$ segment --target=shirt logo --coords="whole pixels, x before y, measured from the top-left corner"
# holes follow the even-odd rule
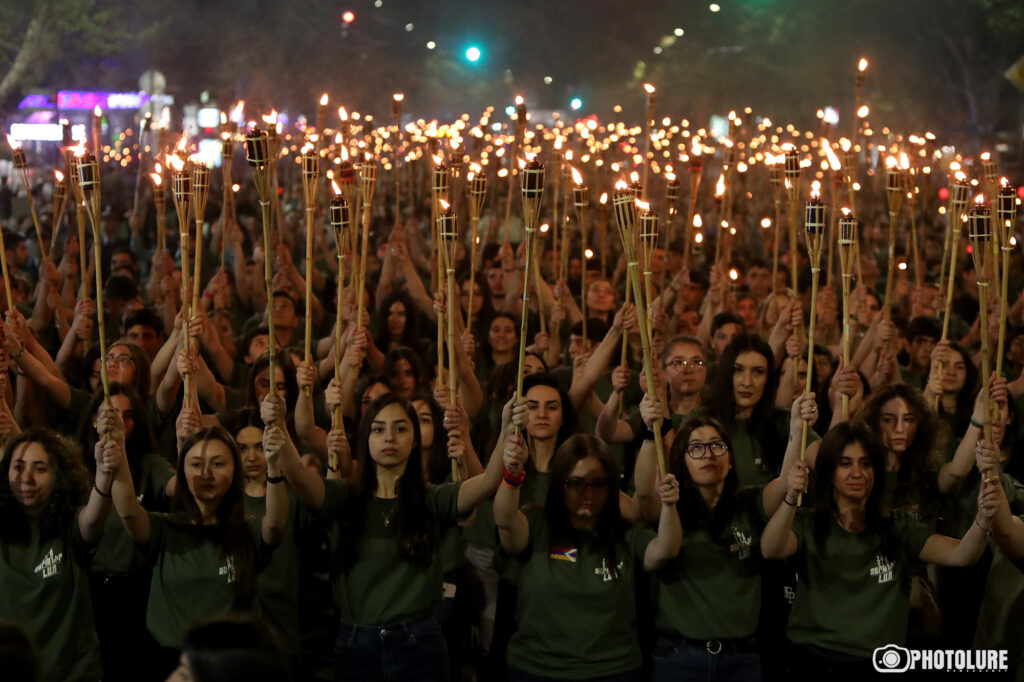
[[[39,574],[42,579],[46,579],[54,576],[59,573],[63,555],[63,553],[55,553],[51,547],[46,555],[38,566],[34,569],[34,573]]]
[[[870,570],[870,575],[878,577],[878,584],[882,584],[894,581],[894,574],[895,562],[880,554],[875,556],[875,564]]]
[[[228,556],[225,560],[225,564],[219,568],[218,574],[227,577],[227,583],[232,583],[235,581],[236,577],[234,562],[232,557]]]
[[[729,548],[730,552],[737,552],[739,560],[747,559],[750,555],[750,549],[752,542],[752,536],[741,531],[737,526],[732,526],[732,531],[734,542],[730,544]]]
[[[608,582],[613,580],[613,576],[611,571],[607,566],[606,559],[602,558],[602,567],[595,569],[595,575],[601,575],[603,582]],[[617,566],[620,576],[624,566],[624,562],[618,562]]]
[[[573,563],[577,563],[578,553],[578,549],[566,547],[551,547],[549,554],[549,558]]]

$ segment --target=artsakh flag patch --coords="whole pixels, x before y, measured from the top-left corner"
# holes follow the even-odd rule
[[[576,563],[578,555],[578,549],[566,547],[552,547],[549,554],[549,558]]]

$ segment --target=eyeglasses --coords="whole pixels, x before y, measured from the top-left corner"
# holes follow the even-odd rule
[[[604,477],[589,480],[580,478],[573,477],[567,479],[565,483],[566,490],[575,493],[583,493],[588,489],[596,493],[607,492],[609,485],[609,479]]]
[[[688,443],[686,451],[687,455],[694,459],[703,459],[707,457],[709,449],[712,457],[721,457],[729,452],[729,447],[724,441],[718,440],[707,442],[694,441]]]
[[[685,359],[676,358],[667,362],[665,366],[668,368],[677,369],[685,369],[690,368],[696,371],[705,368],[706,362],[702,359],[685,360]]]
[[[129,355],[111,355],[107,357],[107,362],[108,366],[120,367],[124,367],[134,363],[134,359]]]

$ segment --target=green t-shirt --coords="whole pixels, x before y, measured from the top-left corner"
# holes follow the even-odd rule
[[[462,532],[466,542],[482,548],[497,549],[499,542],[497,528],[493,516],[493,497],[486,500],[477,507],[474,522]],[[550,476],[549,472],[541,472],[536,470],[531,467],[521,487],[519,501],[520,507],[536,507],[543,508],[546,501]]]
[[[280,543],[276,546],[269,562],[258,576],[259,593],[258,600],[261,613],[278,631],[286,641],[289,651],[297,653],[299,649],[300,623],[298,606],[300,594],[300,551],[297,540],[308,518],[303,512],[297,496],[289,488],[289,519]],[[253,497],[246,494],[245,501],[246,514],[262,521],[266,513],[266,497]]]
[[[397,623],[422,616],[443,598],[443,563],[440,548],[436,549],[429,565],[414,564],[399,556],[397,523],[385,524],[385,517],[394,513],[397,499],[372,498],[368,503],[364,526],[356,547],[357,555],[349,568],[334,568],[332,576],[332,589],[341,620],[347,624],[384,625]],[[350,513],[350,506],[355,502],[352,488],[343,480],[326,480],[325,485],[325,499],[319,513],[324,519],[334,521],[329,534],[333,551],[337,553],[340,539],[337,522]],[[427,486],[426,504],[430,515],[439,528],[439,535],[458,518],[458,496],[461,482]]]
[[[655,608],[655,624],[657,631],[699,640],[746,638],[752,636],[757,628],[762,598],[760,535],[767,521],[763,506],[762,488],[751,488],[738,493],[731,519],[714,538],[708,529],[684,530],[682,550],[667,566],[653,576],[652,583]]]
[[[197,622],[225,614],[235,609],[235,567],[220,538],[221,532],[214,526],[201,526],[176,522],[167,514],[149,512],[150,536],[146,542],[137,544],[153,571],[147,613],[147,627],[162,646],[181,650],[186,630]],[[266,555],[269,550],[262,542],[261,519],[255,518],[247,522],[260,556]]]
[[[922,548],[933,532],[930,527],[905,515],[895,516],[891,521],[895,557],[882,554],[882,538],[875,534],[846,532],[833,518],[823,546],[819,546],[813,535],[813,514],[799,509],[793,527],[799,545],[795,559],[799,579],[788,627],[788,637],[793,644],[814,646],[862,658],[870,658],[875,648],[889,644],[903,645],[906,641],[909,618],[909,581]]]
[[[110,574],[123,574],[147,568],[143,557],[129,537],[122,522],[115,512],[108,515],[103,536],[92,555],[91,573],[103,575]],[[153,510],[166,502],[166,484],[177,474],[173,468],[161,455],[150,453],[142,457],[139,464],[141,468],[137,499],[147,510]]]
[[[32,523],[28,544],[0,541],[0,619],[10,621],[24,628],[40,648],[44,678],[47,682],[90,681],[102,679],[99,642],[94,626],[93,610],[86,568],[89,549],[81,536],[77,515],[63,534],[50,540],[41,540],[38,524]]]
[[[641,668],[641,655],[638,641],[634,581],[637,568],[642,567],[645,550],[655,534],[647,528],[635,526],[626,531],[623,545],[617,550],[619,578],[613,578],[602,551],[592,545],[593,534],[581,530],[572,546],[550,547],[548,526],[543,510],[526,511],[531,533],[527,547],[517,558],[522,565],[522,577],[518,592],[516,612],[517,629],[508,646],[507,656],[510,667],[535,675],[559,679],[585,679],[616,674]]]

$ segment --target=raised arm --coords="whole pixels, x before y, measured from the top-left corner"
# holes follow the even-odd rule
[[[658,491],[660,499],[660,514],[657,537],[649,543],[645,552],[643,564],[644,570],[650,572],[661,568],[679,553],[682,545],[682,535],[681,522],[676,507],[679,497],[679,487],[674,475],[668,474],[658,482]]]
[[[796,513],[797,497],[806,490],[808,478],[806,464],[797,460],[790,469],[788,478],[786,494],[783,503],[770,518],[761,537],[761,547],[762,555],[767,559],[782,559],[793,555],[798,549],[797,539],[792,529]]]
[[[806,421],[809,429],[818,416],[814,393],[803,394],[792,404],[789,436],[780,475],[768,483],[762,491],[762,500],[766,515],[771,517],[783,502],[786,494],[790,471],[794,463],[798,461],[803,425]],[[808,469],[814,468],[819,442],[808,444],[805,454]]]
[[[286,428],[282,420],[265,426],[263,437],[263,446],[267,464],[266,513],[262,520],[261,532],[264,543],[270,546],[276,546],[281,540],[288,524],[289,504],[285,480],[280,464],[281,453],[289,449],[294,459],[298,459],[298,454],[287,432]]]
[[[305,505],[315,510],[319,510],[323,506],[325,497],[325,487],[323,479],[319,476],[313,473],[303,465],[294,447],[290,448],[285,447],[281,449],[278,459],[279,469],[285,476]],[[280,424],[285,420],[286,409],[283,399],[271,393],[266,397],[261,405],[261,416],[265,424]]]
[[[326,432],[315,423],[313,390],[317,375],[316,367],[312,360],[308,363],[304,362],[298,363],[295,370],[299,391],[294,413],[294,423],[299,442],[304,451],[314,453],[321,462],[326,461],[327,454],[326,443]]]
[[[492,454],[487,467],[483,472],[465,481],[460,488],[458,499],[458,509],[460,513],[465,513],[473,510],[485,499],[493,495],[500,485],[503,478],[503,467],[502,458]],[[498,439],[499,445],[512,432],[515,425],[525,427],[526,419],[526,403],[523,398],[515,401],[511,400],[504,406],[502,429]]]
[[[939,472],[938,479],[939,492],[944,495],[950,494],[961,486],[964,479],[979,460],[975,456],[981,453],[982,448],[991,449],[991,444],[983,443],[984,397],[980,391],[976,398],[970,423],[959,444],[952,460],[943,465]],[[993,372],[990,390],[990,399],[1001,404],[1007,399],[1006,379],[996,378]]]
[[[499,532],[499,538],[503,549],[511,554],[519,554],[527,547],[530,533],[528,519],[520,509],[520,487],[525,477],[524,466],[528,455],[525,441],[522,436],[508,434],[504,441],[505,448],[502,457],[492,456],[492,460],[500,461],[506,473],[495,497],[493,508],[494,520]]]
[[[925,543],[919,555],[920,559],[925,562],[948,566],[969,566],[976,563],[986,549],[988,536],[992,534],[994,527],[994,519],[1000,505],[1001,487],[998,477],[983,480],[979,491],[978,508],[974,521],[961,539],[957,539],[938,534],[931,535]]]

